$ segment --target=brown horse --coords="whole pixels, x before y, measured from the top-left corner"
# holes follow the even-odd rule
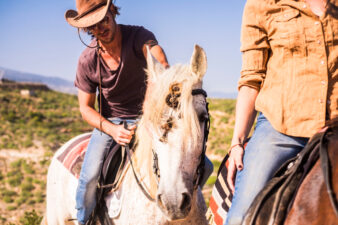
[[[337,200],[338,192],[338,117],[328,123],[326,128],[312,137],[307,145],[297,157],[291,159],[282,166],[275,175],[257,196],[253,202],[244,219],[242,225],[329,225],[338,225],[338,204]],[[227,154],[222,163],[218,173],[218,177],[212,191],[212,196],[209,202],[209,208],[208,212],[209,224],[216,225],[222,225],[226,219],[228,211],[231,205],[232,194],[227,183],[227,174],[228,156]],[[323,171],[328,171],[329,176],[325,180]],[[327,170],[321,168],[327,166]],[[328,192],[332,192],[330,198]],[[326,162],[325,158],[329,159]],[[294,200],[292,205],[292,198]]]
[[[321,167],[323,162],[319,159],[304,180],[301,185],[296,195],[293,205],[286,218],[285,225],[310,225],[308,224],[317,225],[338,225],[338,217],[334,209],[334,203],[337,207],[338,183],[338,119],[337,119],[327,126],[333,131],[327,133],[326,138],[328,142],[327,147],[330,164],[329,169],[331,176],[330,180],[331,180],[333,195],[333,199],[329,199],[328,189],[323,175],[323,171]]]

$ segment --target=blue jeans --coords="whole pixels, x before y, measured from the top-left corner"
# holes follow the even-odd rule
[[[77,215],[78,222],[82,224],[86,223],[96,204],[96,189],[98,180],[104,157],[108,149],[112,147],[117,144],[112,137],[103,132],[101,133],[98,129],[94,129],[89,143],[85,155],[79,178],[76,196],[76,209],[78,210]],[[131,119],[111,118],[110,121],[115,124],[121,124],[125,120],[128,124],[132,124],[136,123],[137,119]]]
[[[276,171],[284,162],[298,154],[304,147],[308,141],[308,138],[288,136],[276,131],[261,112],[258,117],[254,133],[247,145],[243,159],[243,163],[244,167],[242,171],[238,171],[237,174],[235,184],[235,191],[231,206],[227,216],[226,225],[234,225],[241,224],[246,212],[250,206],[255,197],[272,177]]]

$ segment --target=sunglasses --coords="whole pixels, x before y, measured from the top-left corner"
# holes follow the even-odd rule
[[[99,29],[99,27],[105,26],[109,24],[110,18],[108,14],[101,20],[101,21],[91,26],[90,26],[86,28],[90,31],[97,29]]]

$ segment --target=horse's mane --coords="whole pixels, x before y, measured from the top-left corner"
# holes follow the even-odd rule
[[[135,162],[140,168],[141,164],[148,164],[150,171],[152,166],[152,156],[151,158],[153,141],[152,133],[156,133],[156,136],[161,137],[164,131],[160,127],[165,124],[170,115],[169,114],[171,109],[166,103],[166,97],[170,91],[170,87],[174,84],[180,84],[181,91],[181,95],[179,98],[179,105],[176,110],[183,120],[184,133],[186,141],[189,141],[190,149],[194,149],[198,143],[198,138],[201,134],[199,123],[193,103],[192,89],[201,84],[202,82],[197,75],[191,73],[189,66],[185,65],[174,65],[168,69],[164,70],[162,74],[158,74],[160,78],[155,81],[148,80],[148,86],[145,99],[143,106],[143,114],[138,124],[138,127],[136,133],[136,153]]]

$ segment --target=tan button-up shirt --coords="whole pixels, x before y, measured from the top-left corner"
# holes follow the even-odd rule
[[[301,137],[309,137],[325,125],[325,120],[338,116],[338,74],[337,70],[338,64],[338,21],[337,0],[330,0],[326,8],[326,13],[320,18],[313,13],[305,0],[248,0],[244,10],[241,40],[241,49],[243,58],[241,76],[238,87],[247,86],[260,90],[255,105],[256,109],[264,114],[276,130],[284,134]]]

